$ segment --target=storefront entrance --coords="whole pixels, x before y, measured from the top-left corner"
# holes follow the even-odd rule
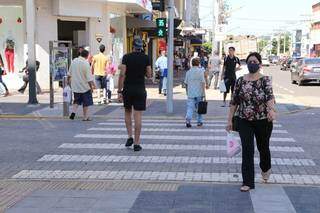
[[[88,46],[88,40],[87,27],[87,23],[84,21],[72,21],[62,20],[58,19],[57,23],[58,29],[58,40],[61,41],[70,41],[72,42],[73,54],[73,58],[77,57],[77,50],[79,47],[83,47]]]

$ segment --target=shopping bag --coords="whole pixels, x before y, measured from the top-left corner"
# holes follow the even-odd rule
[[[207,108],[208,102],[205,100],[201,101],[198,103],[198,114],[206,114],[207,112]]]
[[[227,138],[226,144],[227,146],[227,153],[228,157],[233,157],[237,155],[241,152],[241,146],[239,140],[237,136],[238,134],[235,132],[232,131],[228,133]]]
[[[221,93],[225,93],[227,91],[226,86],[224,81],[220,81],[219,85],[219,89]]]

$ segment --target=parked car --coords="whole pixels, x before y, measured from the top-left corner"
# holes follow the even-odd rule
[[[266,58],[262,58],[262,66],[270,66],[270,63],[268,59]]]
[[[296,65],[294,65],[292,70],[291,71],[291,79],[292,83],[296,83],[300,86],[306,83],[311,82],[316,82],[320,83],[320,58],[303,58],[298,61]]]

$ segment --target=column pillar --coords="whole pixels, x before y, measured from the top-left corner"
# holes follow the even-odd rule
[[[37,96],[36,91],[36,64],[35,43],[35,34],[36,30],[35,23],[35,15],[36,17],[35,8],[35,1],[33,0],[26,0],[26,31],[27,35],[28,53],[28,62],[29,82],[29,99],[28,104],[34,105],[38,104]]]

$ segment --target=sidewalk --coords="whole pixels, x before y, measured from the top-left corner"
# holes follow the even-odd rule
[[[54,108],[49,108],[49,92],[38,96],[39,105],[33,106],[27,105],[28,97],[27,95],[15,94],[5,98],[0,98],[0,117],[11,118],[19,117],[30,118],[50,118],[61,119],[63,114],[62,95],[62,91],[55,92],[55,103]],[[166,97],[158,94],[158,90],[155,85],[149,85],[148,92],[147,110],[144,115],[151,118],[161,117],[162,118],[182,118],[185,116],[186,100],[185,89],[176,83],[176,87],[174,89],[174,112],[171,114],[167,114],[166,109]],[[207,90],[208,112],[205,118],[209,119],[220,118],[225,118],[227,115],[228,107],[221,107],[222,103],[222,94],[216,90],[211,89]],[[95,105],[91,107],[92,118],[116,118],[123,117],[123,113],[122,104],[116,102],[116,94],[113,94],[114,102],[108,105]],[[298,103],[293,96],[279,94],[275,94],[277,102],[277,109],[280,114],[285,114],[292,113],[308,109],[308,107]],[[79,117],[83,113],[79,110]]]
[[[231,184],[211,184],[207,183],[195,184],[172,182],[163,183],[159,182],[137,182],[115,181],[107,181],[101,182],[97,181],[87,182],[81,181],[59,182],[52,181],[48,182],[22,182],[16,183],[7,183],[6,187],[2,181],[3,190],[16,189],[12,195],[15,195],[14,199],[11,199],[11,203],[2,201],[3,212],[10,213],[69,213],[73,212],[82,213],[162,213],[306,213],[318,213],[320,208],[320,187],[307,187],[279,185],[257,185],[255,190],[253,190],[249,193],[243,193],[239,191],[239,186]]]

